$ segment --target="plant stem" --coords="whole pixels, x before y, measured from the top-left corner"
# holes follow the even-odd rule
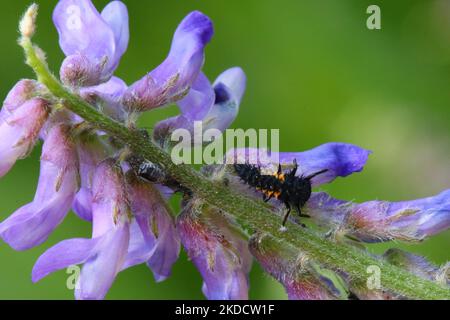
[[[324,267],[344,272],[349,275],[351,279],[360,283],[365,283],[368,277],[367,268],[374,265],[379,266],[381,271],[381,282],[383,290],[413,299],[450,299],[450,289],[442,287],[436,283],[416,276],[390,264],[380,261],[353,247],[342,244],[337,244],[324,238],[313,231],[300,227],[296,224],[290,223],[287,231],[280,230],[280,219],[262,203],[245,197],[234,192],[220,183],[212,182],[190,167],[185,165],[175,165],[167,153],[137,132],[104,115],[63,86],[50,71],[46,63],[40,54],[40,49],[33,46],[30,38],[22,37],[19,42],[25,52],[27,62],[35,72],[39,81],[46,86],[52,94],[63,102],[65,107],[80,116],[92,126],[107,133],[121,141],[135,153],[162,167],[175,179],[205,201],[223,210],[236,219],[237,223],[251,235],[256,232],[263,233],[293,246]]]

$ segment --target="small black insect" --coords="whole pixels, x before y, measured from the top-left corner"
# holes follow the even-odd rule
[[[170,188],[176,192],[181,192],[188,196],[192,195],[192,192],[188,189],[184,187],[174,179],[167,175],[165,171],[158,165],[146,160],[140,156],[128,156],[127,161],[137,177],[147,182],[164,185]]]
[[[261,172],[261,168],[254,165],[246,164],[235,164],[234,168],[240,179],[250,186],[263,193],[263,198],[266,203],[274,197],[286,205],[288,211],[284,217],[282,225],[285,225],[293,207],[298,211],[300,217],[309,217],[302,214],[301,209],[311,197],[312,189],[311,180],[315,177],[329,171],[325,169],[311,175],[298,177],[296,175],[298,168],[297,160],[294,160],[294,168],[289,172],[285,174],[282,170],[281,165],[279,165],[278,172],[272,175],[263,175]]]
[[[151,162],[145,160],[144,158],[136,156],[131,156],[127,158],[127,161],[137,176],[144,180],[148,182],[157,183],[163,183],[167,178],[166,174],[161,167]]]

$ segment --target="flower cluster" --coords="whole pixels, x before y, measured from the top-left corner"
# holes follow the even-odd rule
[[[341,296],[328,271],[324,270],[308,257],[300,255],[269,237],[255,234],[250,241],[226,212],[211,206],[193,194],[187,194],[183,201],[181,214],[175,218],[166,202],[171,193],[163,182],[151,183],[140,178],[130,161],[130,150],[105,133],[94,129],[80,117],[64,108],[64,102],[53,96],[45,86],[34,80],[21,80],[10,92],[0,112],[0,177],[6,175],[17,161],[26,157],[39,140],[43,141],[40,176],[34,200],[21,208],[0,224],[0,237],[15,250],[26,250],[42,244],[72,210],[81,218],[92,223],[92,237],[65,240],[46,251],[37,261],[31,274],[35,283],[53,272],[75,265],[83,265],[75,294],[77,299],[103,299],[120,271],[136,265],[146,264],[153,272],[156,281],[162,281],[169,277],[182,245],[203,277],[203,292],[208,299],[248,299],[249,276],[254,257],[268,273],[284,284],[291,299],[333,299]],[[202,70],[205,59],[205,48],[213,36],[213,25],[208,17],[197,11],[188,14],[176,29],[168,56],[158,67],[130,86],[114,74],[129,43],[128,8],[120,1],[112,1],[99,13],[90,0],[60,0],[55,9],[53,19],[59,34],[60,46],[66,57],[60,69],[60,78],[66,89],[77,95],[104,114],[132,129],[141,113],[176,103],[181,114],[156,124],[152,139],[161,146],[175,129],[193,130],[194,121],[203,121],[205,130],[214,128],[222,132],[230,126],[237,116],[246,86],[246,76],[239,67],[224,71],[212,84]],[[318,224],[332,229],[332,235],[350,237],[366,242],[395,240],[420,240],[450,228],[450,190],[436,196],[421,200],[392,203],[377,201],[359,204],[334,199],[324,193],[314,193],[304,209]],[[363,170],[371,152],[357,146],[343,143],[329,143],[306,152],[271,154],[261,150],[247,149],[234,150],[226,156],[234,161],[252,161],[268,172],[275,172],[279,164],[286,170],[298,162],[297,176],[307,176],[326,168],[327,172],[314,178],[311,184],[315,187]],[[405,254],[391,252],[380,258],[410,269],[420,276],[435,280],[447,272]],[[226,182],[251,197],[260,196],[256,190],[249,192],[229,167],[216,166],[209,178]],[[33,19],[37,7],[31,7],[20,27],[23,37],[30,37],[34,31]],[[351,290],[360,297],[373,297],[356,287]],[[274,213],[280,213],[280,205],[272,199]]]

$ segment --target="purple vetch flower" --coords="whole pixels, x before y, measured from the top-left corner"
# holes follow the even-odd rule
[[[176,102],[186,96],[192,86],[199,75],[204,63],[204,48],[210,41],[213,35],[213,26],[211,20],[206,16],[200,12],[194,11],[187,16],[180,24],[175,33],[169,55],[163,63],[129,88],[123,98],[124,105],[131,111],[136,111],[141,112]]]
[[[271,239],[260,235],[255,235],[250,241],[249,247],[252,254],[262,266],[264,270],[277,280],[283,284],[290,300],[333,300],[339,297],[339,291],[328,277],[317,270],[305,255],[303,255],[293,248],[288,246],[284,243],[278,243],[275,239]]]
[[[182,214],[178,217],[177,227],[182,243],[190,258],[196,266],[203,278],[203,292],[208,299],[213,300],[227,300],[248,299],[248,291],[249,287],[248,278],[248,274],[251,268],[252,260],[251,254],[249,253],[247,241],[235,230],[225,216],[211,208],[206,208],[206,204],[201,203],[199,200],[194,199],[184,207]]]
[[[22,207],[0,225],[0,235],[4,241],[16,250],[26,250],[41,244],[47,239],[50,234],[62,221],[69,211],[78,188],[78,164],[75,147],[70,136],[69,128],[63,125],[53,127],[45,141],[43,148],[41,159],[41,170],[37,190],[33,202]]]
[[[39,137],[39,133],[48,117],[49,111],[48,106],[48,102],[39,98],[34,98],[25,102],[19,106],[15,106],[12,104],[6,104],[0,114],[0,134],[1,138],[0,147],[0,178],[7,174],[17,161],[26,157],[31,151]]]
[[[307,176],[325,169],[329,171],[316,177],[312,181],[312,185],[316,187],[323,184],[330,183],[338,177],[346,177],[356,172],[361,172],[365,165],[371,152],[355,145],[342,143],[328,143],[304,152],[289,153],[283,152],[277,153],[271,152],[261,149],[236,149],[228,152],[226,158],[226,163],[230,164],[237,163],[246,163],[257,164],[261,166],[262,170],[266,170],[269,172],[276,172],[279,164],[288,169],[293,166],[295,159],[298,164],[297,176]]]
[[[33,269],[32,278],[35,283],[53,272],[77,264],[84,264],[82,269],[75,293],[77,299],[103,299],[111,286],[116,276],[122,268],[126,258],[130,240],[130,215],[122,171],[111,159],[100,164],[96,170],[92,186],[93,192],[92,208],[93,222],[93,232],[92,239],[74,239],[63,241],[45,252],[38,260]]]
[[[246,84],[246,77],[241,68],[235,67],[224,72],[218,77],[213,86],[209,81],[205,75],[201,73],[193,85],[189,93],[185,98],[178,102],[181,114],[175,117],[167,119],[157,124],[154,132],[157,142],[165,138],[171,134],[175,129],[185,129],[194,134],[194,122],[201,122],[203,131],[204,132],[209,129],[215,129],[224,132],[234,121],[238,114],[241,101],[245,92]]]
[[[417,200],[397,202],[377,201],[371,201],[360,204],[335,199],[325,193],[314,193],[306,206],[306,213],[310,215],[321,224],[330,225],[337,227],[337,232],[354,237],[365,242],[377,242],[393,240],[414,241],[420,241],[428,237],[447,230],[450,226],[450,189],[435,196]]]
[[[75,86],[92,86],[109,80],[117,67],[122,56],[127,49],[129,38],[128,13],[126,6],[120,1],[111,1],[100,14],[90,0],[60,0],[55,9],[53,19],[59,34],[60,46],[67,57],[61,68],[61,79],[67,84]]]
[[[127,174],[127,186],[131,210],[136,220],[133,230],[127,259],[123,267],[124,269],[137,264],[146,263],[153,272],[156,281],[161,282],[170,276],[171,272],[172,266],[178,259],[180,248],[180,240],[175,228],[175,223],[172,217],[163,197],[157,188],[151,184],[142,181],[133,174]]]
[[[72,205],[73,211],[81,218],[88,221],[92,221],[92,204],[93,196],[92,189],[94,176],[97,166],[107,158],[106,145],[102,143],[98,137],[93,135],[88,135],[80,137],[77,142],[77,146],[79,161],[79,168],[81,181],[81,185]]]

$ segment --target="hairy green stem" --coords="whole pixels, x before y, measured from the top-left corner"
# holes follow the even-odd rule
[[[137,132],[110,118],[101,113],[62,85],[58,80],[49,70],[39,48],[33,46],[30,38],[22,37],[19,42],[25,52],[27,62],[35,72],[39,81],[46,86],[53,96],[61,100],[66,108],[80,116],[92,126],[107,133],[121,141],[135,153],[164,168],[170,175],[205,201],[212,205],[222,209],[235,218],[239,225],[251,235],[256,232],[262,233],[298,248],[311,259],[315,261],[324,267],[344,272],[349,275],[352,280],[361,283],[366,283],[368,277],[367,268],[374,265],[379,266],[381,273],[381,284],[383,290],[413,299],[450,299],[450,290],[432,282],[414,275],[388,263],[380,261],[361,251],[351,246],[335,243],[322,237],[313,231],[301,227],[290,222],[287,231],[280,230],[280,219],[261,202],[255,201],[234,192],[222,184],[209,180],[187,165],[175,165],[167,153]]]

